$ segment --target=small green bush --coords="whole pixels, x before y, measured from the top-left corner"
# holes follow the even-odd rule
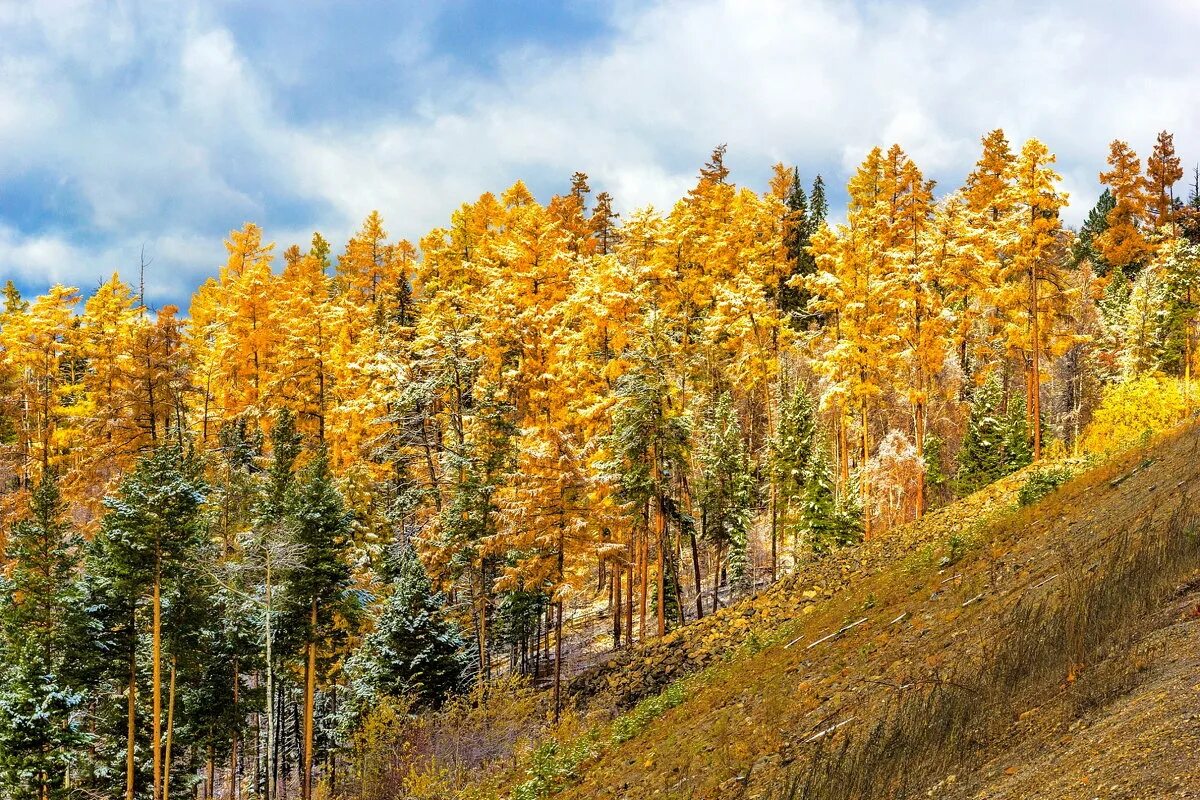
[[[1018,501],[1021,506],[1027,506],[1032,505],[1067,481],[1072,477],[1071,471],[1064,466],[1034,470],[1018,492]]]
[[[685,689],[681,681],[670,685],[660,694],[642,701],[631,711],[616,721],[612,729],[612,744],[619,744],[635,737],[655,719],[670,709],[680,705],[686,697]]]
[[[578,778],[578,769],[582,762],[596,754],[597,733],[593,730],[572,744],[564,745],[552,740],[542,745],[534,752],[529,770],[530,778],[513,789],[512,800],[544,800]]]
[[[686,690],[682,680],[669,685],[661,694],[643,700],[613,723],[606,743],[599,730],[594,728],[573,743],[565,744],[552,740],[541,745],[534,753],[527,773],[529,778],[514,788],[511,794],[512,800],[545,800],[577,780],[581,764],[605,751],[606,746],[616,746],[637,736],[655,719],[670,709],[680,705],[686,697]]]

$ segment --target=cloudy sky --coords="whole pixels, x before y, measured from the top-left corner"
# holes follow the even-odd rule
[[[314,229],[341,243],[371,209],[380,209],[393,235],[414,238],[445,221],[457,204],[524,178],[541,200],[565,189],[571,171],[584,170],[624,208],[650,204],[665,208],[686,188],[714,145],[727,142],[735,180],[762,189],[772,163],[784,160],[838,188],[871,145],[899,142],[943,188],[957,185],[976,157],[980,134],[999,125],[1015,140],[1038,135],[1058,154],[1076,222],[1094,201],[1108,140],[1126,138],[1144,156],[1158,130],[1171,129],[1187,166],[1200,159],[1200,71],[1193,66],[1200,35],[1200,4],[1192,0],[1025,2],[750,0],[509,2],[505,0],[248,2],[0,0],[0,275],[35,293],[58,280],[89,290],[115,270],[134,280],[142,247],[152,262],[146,281],[151,303],[180,302],[224,260],[223,236],[250,219],[281,245],[307,241]]]

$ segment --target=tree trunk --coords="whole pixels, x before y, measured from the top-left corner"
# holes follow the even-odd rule
[[[205,789],[205,800],[213,800],[215,793],[215,759],[214,746],[210,743],[207,749],[207,775]]]
[[[665,521],[661,505],[661,497],[656,505],[655,529],[657,553],[657,599],[656,608],[658,637],[665,636],[665,600],[666,596],[665,589]]]
[[[176,684],[177,662],[175,656],[172,656],[169,676],[165,750],[163,758],[163,773],[162,796],[163,800],[169,800],[169,795],[174,715],[176,692]]]
[[[676,601],[677,621],[680,627],[685,623],[684,603],[682,593],[681,565],[682,559],[680,546],[678,540],[669,553],[669,564],[671,568],[672,580],[672,588]]]
[[[702,590],[702,581],[697,538],[694,530],[689,530],[690,542],[690,547],[693,565],[693,573],[696,595],[696,611],[697,619],[701,619],[704,615],[703,611]]]
[[[535,681],[540,677],[541,647],[543,616],[539,610],[535,614],[535,627],[533,641],[532,666],[532,671]]]
[[[917,402],[915,406],[915,442],[918,465],[918,476],[916,492],[916,515],[919,519],[924,514],[926,506],[926,472],[924,460],[925,450],[925,429],[926,425],[924,400]]]
[[[869,481],[867,476],[866,467],[869,460],[870,448],[870,438],[868,413],[866,404],[864,401],[861,405],[862,443],[861,489],[864,523],[864,539],[869,539],[871,535],[871,512],[869,500]]]
[[[772,584],[777,580],[778,570],[778,549],[777,545],[778,533],[778,488],[776,480],[772,478],[769,497],[771,518],[770,538],[771,578]]]
[[[645,640],[647,632],[648,593],[649,529],[643,531],[642,541],[639,550],[639,581],[640,587],[639,608],[640,616],[639,639]]]
[[[273,790],[278,797],[286,797],[286,757],[283,752],[282,743],[284,739],[284,721],[286,706],[281,688],[276,686],[275,720],[273,749]]]
[[[328,765],[329,771],[329,795],[332,797],[337,797],[337,788],[338,766],[337,754],[336,750],[331,748],[329,755]],[[331,685],[330,689],[331,693],[331,714],[335,720],[338,712],[337,701],[337,684],[335,680]]]
[[[265,633],[267,736],[266,759],[267,781],[267,800],[274,800],[276,793],[275,757],[276,729],[275,721],[276,715],[273,673],[273,631],[272,620],[273,606],[272,567],[270,549],[268,546],[265,558]]]
[[[562,601],[558,600],[556,604],[555,639],[554,692],[554,722],[558,724],[561,708],[561,676],[562,654]]]
[[[162,799],[162,712],[161,655],[161,557],[156,554],[155,571],[152,599],[152,733],[151,750],[153,777],[153,797],[157,800]]]
[[[634,568],[632,562],[627,569],[626,592],[626,617],[625,634],[627,646],[632,647],[633,643],[634,578]]]
[[[613,642],[614,650],[621,647],[622,606],[622,582],[623,566],[619,564],[614,564],[612,569],[610,578],[613,616]]]
[[[303,771],[301,783],[302,791],[302,800],[312,800],[312,773],[314,730],[314,715],[316,672],[316,637],[318,606],[316,600],[312,600],[310,612],[310,627],[307,648],[307,656],[305,688]]]
[[[837,497],[841,498],[846,490],[849,480],[849,441],[846,423],[846,415],[842,413],[841,407],[835,405],[834,412],[837,417],[837,445],[838,455],[838,471],[839,475]]]
[[[477,604],[478,623],[480,670],[481,680],[486,680],[490,675],[490,665],[488,656],[487,606],[485,568],[481,557],[479,573],[479,598]]]
[[[230,785],[229,794],[230,800],[237,800],[239,792],[238,779],[237,773],[239,737],[236,728],[232,736],[230,758]],[[240,672],[237,658],[233,662],[233,701],[234,715],[236,719],[239,698],[240,680]]]
[[[716,548],[713,569],[712,598],[712,613],[715,614],[718,609],[722,554],[721,544],[717,543]]]
[[[1030,311],[1032,334],[1032,364],[1030,393],[1031,391],[1031,405],[1030,412],[1033,428],[1033,461],[1041,461],[1040,397],[1040,364],[1039,353],[1040,349],[1039,334],[1038,284],[1036,264],[1031,268],[1030,277],[1031,307]]]
[[[130,652],[130,671],[128,689],[127,711],[126,776],[126,800],[134,800],[135,790],[135,767],[136,699],[136,642]],[[136,633],[133,620],[131,618],[131,633]]]

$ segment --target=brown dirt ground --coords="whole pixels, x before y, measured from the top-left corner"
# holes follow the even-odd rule
[[[1015,800],[1019,798],[1060,798],[1064,800],[1150,800],[1154,798],[1200,798],[1200,665],[1200,591],[1191,588],[1157,616],[1141,644],[1153,654],[1139,681],[1129,692],[1082,716],[1072,716],[1055,707],[1031,716],[1014,733],[1015,746],[983,764],[960,788],[942,795],[949,800]]]
[[[794,765],[804,762],[813,737],[837,723],[851,721],[828,737],[840,737],[871,717],[895,686],[931,670],[947,668],[1003,633],[995,619],[1020,598],[1052,589],[1055,575],[1086,563],[1099,547],[1126,529],[1163,523],[1190,495],[1200,497],[1200,436],[1194,429],[1085,473],[1035,506],[1018,511],[955,506],[887,540],[848,551],[784,583],[788,601],[768,602],[769,614],[757,614],[763,597],[729,610],[728,616],[744,615],[748,624],[720,631],[726,653],[693,679],[685,702],[653,722],[645,732],[582,766],[578,782],[562,791],[563,798],[768,798]],[[1195,753],[1200,753],[1200,678],[1196,623],[1182,609],[1167,609],[1160,628],[1147,636],[1160,644],[1133,689],[1079,720],[1067,719],[1049,698],[1021,712],[1009,736],[988,746],[983,769],[959,776],[930,776],[930,796],[952,798],[1067,798],[1200,797]],[[663,645],[654,643],[621,656],[586,682],[618,682],[622,701],[636,699],[638,683],[657,686],[657,681],[635,675],[637,661],[656,669]],[[1018,482],[1008,481],[992,493],[1008,509]],[[686,660],[687,643],[706,634],[704,625],[676,637]],[[814,645],[820,638],[864,617],[863,623],[834,639]],[[1189,594],[1180,608],[1197,601]]]

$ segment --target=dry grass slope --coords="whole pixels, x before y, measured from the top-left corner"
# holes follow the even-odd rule
[[[1015,498],[1027,476],[1017,474],[894,534],[807,565],[774,587],[704,620],[617,655],[573,680],[570,691],[577,712],[536,751],[516,758],[463,796],[477,797],[822,799],[928,796],[964,798],[1073,797],[1064,787],[1045,795],[1037,787],[1073,773],[1061,761],[1085,757],[1083,730],[1097,730],[1095,743],[1123,735],[1091,723],[1125,702],[1144,710],[1127,716],[1146,721],[1144,693],[1159,680],[1186,681],[1186,660],[1177,652],[1200,611],[1187,597],[1200,564],[1193,497],[1200,497],[1200,433],[1191,428],[1084,472],[1032,506],[1021,508]],[[1079,797],[1159,797],[1200,772],[1184,759],[1163,757],[1164,778],[1151,760],[1127,753],[1122,784],[1159,787],[1149,793],[1080,793]],[[1200,720],[1200,695],[1191,674],[1188,711]],[[1076,788],[1099,776],[1094,765],[1079,764]],[[1187,620],[1168,609],[1190,602]]]

